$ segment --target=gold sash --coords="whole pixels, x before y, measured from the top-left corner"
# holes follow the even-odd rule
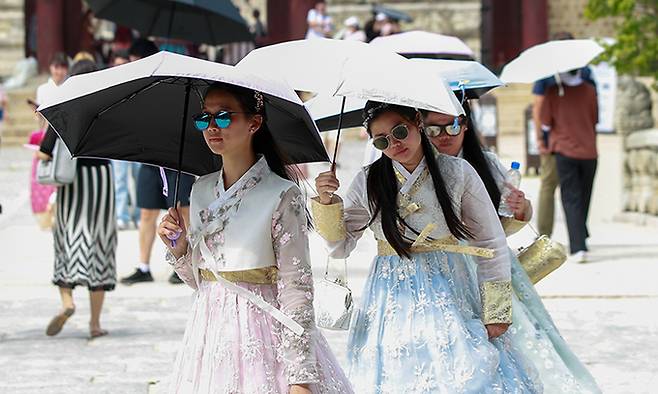
[[[494,249],[483,248],[465,245],[460,244],[458,240],[451,236],[438,240],[433,240],[414,243],[411,248],[411,253],[421,253],[437,251],[442,251],[470,255],[485,258],[492,258],[496,255]],[[383,256],[390,256],[397,255],[397,253],[389,243],[385,240],[377,240],[378,244],[378,255]]]
[[[252,269],[241,271],[235,271],[217,272],[221,277],[226,280],[234,283],[241,282],[255,284],[272,284],[276,283],[278,270],[277,267],[271,266],[269,267]],[[206,281],[217,281],[217,279],[213,273],[209,270],[201,269],[199,271],[202,279]]]

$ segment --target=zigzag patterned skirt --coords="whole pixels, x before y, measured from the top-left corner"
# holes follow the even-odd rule
[[[113,290],[116,283],[116,274],[115,253],[117,242],[117,235],[112,174],[110,164],[88,166],[79,164],[74,182],[59,188],[57,192],[57,207],[55,224],[53,229],[55,257],[53,283],[59,287],[72,288],[78,285],[85,286],[92,290]]]

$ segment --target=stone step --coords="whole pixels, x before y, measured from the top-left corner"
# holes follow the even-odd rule
[[[36,88],[47,80],[47,75],[40,75],[28,81],[27,85],[21,88],[6,92],[10,103],[7,113],[8,121],[4,123],[3,138],[3,144],[24,144],[28,140],[30,133],[37,129],[38,125],[36,116],[26,101],[28,99],[34,99],[36,95]]]
[[[0,0],[0,9],[5,9],[18,8],[22,9],[24,5],[24,0]]]
[[[10,129],[5,128],[5,129],[2,133],[3,141],[5,138],[12,138],[23,143],[27,143],[28,140],[31,133],[39,128],[39,125],[36,121],[32,123],[23,123]]]
[[[6,118],[4,123],[5,127],[6,131],[8,127],[19,126],[26,123],[31,123],[35,121],[36,117],[36,113],[32,111],[29,105],[21,103],[11,104],[14,105],[23,105],[25,108],[18,111],[14,111]]]
[[[21,136],[5,136],[3,132],[3,136],[1,138],[1,142],[0,142],[2,146],[19,146],[25,144],[29,141],[27,137]]]

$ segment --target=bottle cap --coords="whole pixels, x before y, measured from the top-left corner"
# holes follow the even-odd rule
[[[521,169],[520,168],[520,163],[518,162],[512,162],[511,164],[511,168],[515,170]]]

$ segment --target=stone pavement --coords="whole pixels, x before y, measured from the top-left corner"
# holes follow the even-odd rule
[[[86,290],[75,291],[77,310],[58,337],[45,337],[45,326],[59,307],[58,292],[49,282],[52,271],[52,238],[50,233],[38,230],[29,209],[27,176],[29,172],[30,152],[20,147],[0,149],[0,202],[5,210],[0,217],[0,393],[165,393],[167,379],[182,335],[192,291],[184,286],[169,285],[166,280],[170,272],[163,260],[164,247],[157,242],[153,257],[155,283],[126,286],[120,285],[107,296],[102,321],[110,336],[91,341],[87,340],[89,308]],[[592,263],[584,265],[566,264],[537,286],[563,335],[596,378],[605,393],[653,393],[658,383],[658,316],[658,271],[657,228],[615,223],[610,219],[618,212],[620,176],[620,139],[614,135],[599,138],[602,158],[596,178],[590,226]],[[366,234],[349,260],[349,279],[356,296],[360,294],[375,247],[372,237]],[[132,271],[137,260],[137,231],[120,232],[117,254],[117,269],[120,277]],[[362,143],[352,139],[341,146],[339,177],[346,189],[360,159]],[[522,158],[521,138],[507,137],[500,140],[502,161]],[[315,235],[310,239],[316,279],[320,277],[326,259],[320,239]],[[325,331],[341,362],[345,361],[346,333]],[[509,240],[513,247],[525,245],[533,238],[532,230],[526,229]],[[524,178],[522,187],[530,198],[536,198],[539,183],[536,178]],[[567,236],[563,218],[560,212],[556,222],[556,239],[565,243]],[[313,165],[311,174],[324,168],[320,165]]]

